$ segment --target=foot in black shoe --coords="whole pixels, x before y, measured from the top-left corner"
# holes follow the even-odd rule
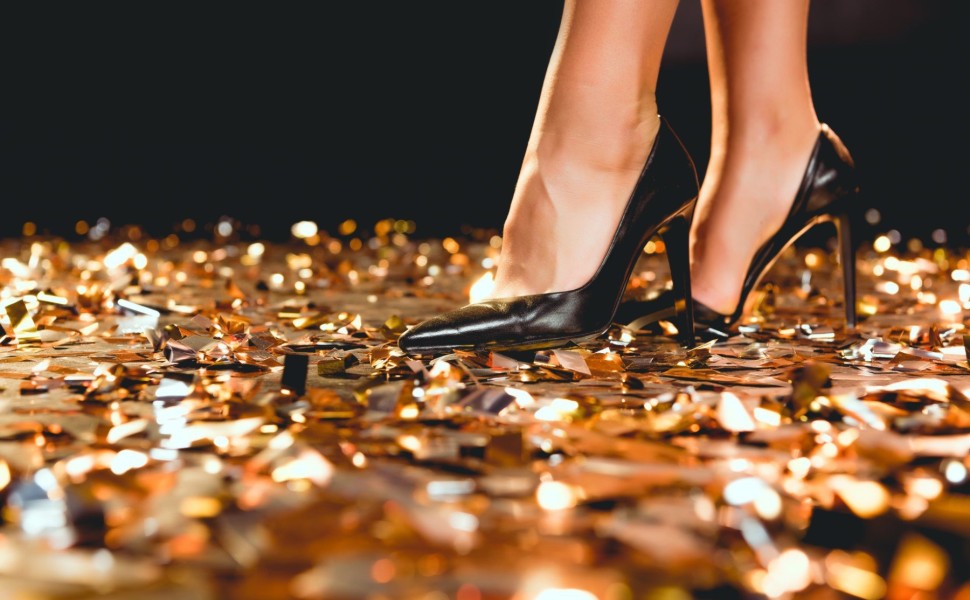
[[[610,246],[594,275],[581,287],[566,291],[499,298],[463,307],[425,321],[402,335],[399,340],[400,347],[409,353],[420,354],[447,352],[454,349],[497,350],[546,348],[564,345],[571,341],[598,336],[610,327],[630,275],[647,240],[658,232],[664,237],[675,278],[675,292],[682,300],[690,297],[687,253],[689,220],[698,189],[695,169],[689,155],[666,121],[662,121],[660,130],[618,224]],[[693,331],[690,310],[683,310],[678,315],[684,332]]]
[[[698,331],[717,334],[727,332],[741,319],[749,295],[782,252],[810,228],[819,223],[832,222],[837,228],[843,277],[844,303],[847,327],[852,328],[856,326],[854,246],[851,239],[850,222],[860,206],[857,198],[859,191],[853,160],[837,135],[828,127],[823,125],[811,154],[800,185],[788,214],[782,225],[756,252],[745,273],[740,298],[734,310],[728,314],[721,313],[696,300],[692,301],[695,325]],[[671,318],[678,296],[668,291],[650,299],[624,302],[618,311],[617,321],[637,330],[658,320]]]

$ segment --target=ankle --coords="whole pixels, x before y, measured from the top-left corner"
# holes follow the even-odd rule
[[[807,161],[822,128],[811,112],[811,118],[793,119],[787,123],[777,119],[758,119],[748,124],[731,123],[730,139],[714,147],[699,198],[691,233],[691,272],[694,298],[723,314],[731,314],[737,307],[745,274],[757,249],[779,230],[791,210],[793,200],[804,177]]]
[[[552,164],[568,163],[580,168],[606,172],[622,172],[641,169],[660,127],[659,115],[606,123],[596,127],[591,123],[584,127],[571,126],[561,128],[549,123],[530,144],[529,154],[541,163]]]
[[[781,107],[773,107],[758,111],[752,111],[758,114],[731,120],[730,135],[725,130],[720,138],[725,140],[714,145],[722,146],[729,153],[741,153],[745,155],[760,148],[771,148],[770,154],[783,156],[788,153],[802,153],[804,146],[813,144],[822,127],[813,110],[792,110]]]

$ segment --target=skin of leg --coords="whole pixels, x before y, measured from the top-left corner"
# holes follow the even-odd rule
[[[678,0],[566,0],[560,30],[547,68],[537,112],[504,229],[503,244],[492,298],[570,290],[584,285],[598,269],[617,227],[619,219],[659,129],[655,90],[663,50]]]
[[[810,91],[807,64],[807,30],[809,0],[702,0],[711,88],[712,116],[711,156],[699,196],[691,231],[691,270],[693,298],[724,314],[732,314],[739,303],[743,279],[755,251],[780,228],[790,209],[820,130]]]

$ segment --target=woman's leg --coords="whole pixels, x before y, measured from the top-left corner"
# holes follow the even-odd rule
[[[493,298],[573,289],[587,282],[595,272],[605,254],[660,125],[654,92],[662,53],[678,0],[566,0],[560,30],[546,74],[537,112],[504,230],[504,237]]]
[[[732,314],[739,300],[743,278],[754,253],[783,223],[799,186],[820,128],[812,101],[808,78],[806,51],[808,0],[702,0],[711,88],[713,117],[711,155],[699,197],[692,228],[691,257],[693,297],[721,313]]]

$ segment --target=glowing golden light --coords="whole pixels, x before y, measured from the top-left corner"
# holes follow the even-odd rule
[[[737,506],[743,505],[752,502],[761,494],[766,490],[772,489],[765,482],[758,478],[754,477],[743,477],[732,481],[727,484],[722,493],[724,501],[730,504]]]
[[[717,419],[720,425],[727,431],[736,432],[753,431],[755,428],[755,422],[739,398],[734,394],[730,392],[722,392],[717,408]]]
[[[537,420],[548,421],[560,421],[569,419],[579,408],[578,402],[572,400],[561,398],[556,398],[548,405],[541,407],[535,412],[534,416]]]
[[[12,478],[10,470],[8,465],[4,460],[0,459],[0,492],[10,483]]]
[[[48,293],[41,291],[36,296],[37,300],[48,303],[62,306],[66,306],[70,304],[69,300],[67,298]]]
[[[342,235],[350,235],[354,233],[357,229],[357,222],[352,219],[348,219],[339,224],[338,229],[338,233]]]
[[[879,483],[872,481],[859,481],[847,476],[834,476],[829,479],[829,484],[849,508],[858,516],[864,518],[872,518],[886,512],[889,507],[890,496],[888,491]]]
[[[551,481],[541,482],[538,487],[536,493],[537,502],[542,509],[547,510],[562,510],[570,508],[576,505],[577,498],[575,490],[570,486],[561,482]]]
[[[898,294],[900,287],[896,282],[890,281],[884,281],[886,282],[881,282],[876,285],[876,289],[885,293],[892,295]]]
[[[962,309],[959,302],[955,300],[948,299],[946,300],[941,300],[938,305],[940,310],[944,315],[953,316],[960,314]]]
[[[957,460],[950,460],[944,468],[944,476],[950,483],[957,484],[961,484],[967,479],[968,473],[967,467],[961,462]]]
[[[318,227],[316,223],[312,221],[300,221],[291,225],[291,234],[298,239],[308,239],[318,234]]]
[[[819,450],[820,454],[825,457],[831,459],[838,457],[839,453],[839,447],[832,443],[824,443]]]
[[[519,389],[517,388],[507,387],[503,390],[515,399],[515,404],[520,408],[526,408],[534,405],[536,402],[532,394],[524,390]]]
[[[68,460],[65,465],[65,472],[73,479],[77,479],[83,476],[93,469],[100,462],[92,455],[81,455]]]
[[[787,549],[771,561],[768,566],[767,573],[762,583],[763,591],[771,597],[776,597],[788,592],[796,592],[804,589],[812,583],[811,563],[808,557],[803,551],[796,549]]]
[[[494,290],[495,284],[493,272],[487,272],[471,286],[469,294],[470,303],[475,303],[480,302],[490,297]]]
[[[126,242],[107,253],[102,262],[107,269],[114,269],[124,264],[131,259],[137,254],[137,249],[131,244]]]
[[[665,335],[673,337],[673,336],[677,336],[679,332],[677,327],[672,322],[665,320],[659,320],[658,323],[662,330]]]
[[[908,534],[901,543],[889,572],[889,582],[892,587],[903,586],[916,590],[933,591],[939,588],[947,574],[949,567],[949,561],[944,550],[926,538],[915,534]]]
[[[781,414],[777,412],[760,407],[755,407],[753,414],[754,418],[759,422],[772,427],[780,426],[781,422]]]
[[[826,581],[833,588],[865,600],[877,600],[886,597],[886,584],[882,577],[858,565],[853,563],[852,559],[842,551],[835,551],[825,559],[826,573]]]
[[[222,508],[221,502],[215,498],[209,497],[191,496],[183,499],[179,506],[180,512],[184,515],[191,518],[210,518],[216,516],[221,512]]]
[[[263,256],[265,252],[265,245],[260,242],[256,242],[251,244],[247,248],[247,254],[252,257],[257,258]]]
[[[117,454],[112,461],[110,469],[115,474],[120,475],[134,469],[140,468],[148,464],[149,459],[147,455],[130,449],[124,449]]]
[[[421,439],[413,435],[405,435],[398,438],[397,441],[400,446],[405,449],[412,452],[416,452],[420,451],[423,445]]]
[[[961,304],[962,304],[966,307],[970,308],[970,288],[970,284],[966,283],[961,283],[958,288],[958,296]]]
[[[840,432],[836,437],[837,442],[844,447],[851,446],[858,438],[860,434],[858,429],[847,429],[847,430]]]
[[[442,246],[449,254],[453,254],[457,253],[460,249],[460,245],[455,239],[450,237],[446,237],[442,242]]]
[[[765,520],[774,520],[780,516],[783,508],[781,497],[774,489],[769,488],[765,488],[756,498],[753,504],[755,510],[760,517]]]
[[[928,500],[932,500],[938,497],[944,491],[944,485],[942,481],[933,477],[913,477],[905,480],[905,487],[908,492],[922,497]]]
[[[300,453],[298,457],[274,469],[271,474],[273,480],[279,482],[304,479],[311,481],[319,486],[324,486],[332,479],[334,472],[334,467],[326,458],[314,451],[307,450]]]
[[[286,258],[286,262],[288,267],[293,270],[297,270],[311,267],[313,263],[312,257],[306,253],[287,253]]]
[[[888,251],[891,247],[892,243],[889,237],[885,235],[879,235],[875,240],[873,244],[873,248],[878,252],[884,252]]]

